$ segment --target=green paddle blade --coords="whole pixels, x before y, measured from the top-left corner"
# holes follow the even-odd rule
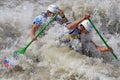
[[[26,50],[26,48],[22,48],[20,49],[13,52],[15,53],[24,54]]]

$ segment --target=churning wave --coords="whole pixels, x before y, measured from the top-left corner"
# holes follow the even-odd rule
[[[63,26],[60,25],[56,23],[52,23],[49,27],[51,27],[45,33],[45,35],[40,36],[37,41],[34,41],[27,50],[25,54],[21,56],[21,60],[19,64],[15,69],[11,71],[1,64],[0,65],[0,76],[1,80],[55,80],[120,80],[120,63],[116,61],[112,63],[109,59],[113,58],[112,54],[110,53],[105,53],[104,55],[104,59],[100,58],[97,58],[89,57],[80,53],[76,51],[80,47],[80,43],[76,40],[73,41],[73,49],[70,48],[64,44],[60,43],[59,41],[59,37],[63,32]],[[67,18],[72,21],[81,17],[87,12],[91,14],[91,20],[92,20],[107,42],[113,49],[118,58],[120,59],[120,33],[119,35],[120,25],[120,1],[118,0],[112,1],[114,0],[100,0],[102,1],[96,0],[90,0],[92,1],[86,0],[57,0],[59,1],[53,0],[17,0],[19,1],[13,0],[1,0],[0,3],[0,57],[0,62],[2,62],[6,56],[7,56],[13,53],[13,51],[25,46],[30,40],[29,36],[32,25],[32,21],[35,16],[42,12],[46,10],[47,6],[52,3],[59,5],[61,9],[63,9],[64,12]],[[106,46],[104,44],[94,30],[93,31],[93,38],[96,43],[102,46]]]

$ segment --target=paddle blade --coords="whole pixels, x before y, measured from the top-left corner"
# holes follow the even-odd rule
[[[15,53],[24,54],[26,50],[26,48],[22,48],[20,49],[13,52]]]
[[[20,58],[20,54],[16,53],[15,53],[5,58],[5,60],[1,63],[10,69],[12,69],[17,65],[19,64]]]

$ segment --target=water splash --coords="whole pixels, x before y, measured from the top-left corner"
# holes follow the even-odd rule
[[[120,66],[108,63],[103,63],[103,59],[89,57],[77,52],[74,50],[72,50],[66,46],[61,44],[59,44],[58,38],[62,33],[62,26],[61,26],[56,23],[54,23],[51,27],[46,33],[46,35],[42,36],[30,46],[26,53],[23,57],[20,63],[17,68],[12,71],[4,69],[6,68],[0,64],[0,76],[1,80],[16,80],[16,78],[19,80],[118,80],[120,79],[119,74],[120,76]],[[2,44],[2,46],[0,46],[0,60],[2,61],[4,57],[5,56],[11,53],[15,50],[21,47],[23,47],[28,40],[33,18],[41,12],[45,10],[46,10],[48,4],[53,3],[54,0],[49,1],[47,0],[44,1],[40,0],[30,0],[22,1],[24,0],[14,1],[9,0],[3,1],[1,0],[0,7],[0,44]],[[75,0],[77,1],[69,0],[62,0],[54,2],[57,4],[63,9],[65,14],[68,19],[72,20],[77,19],[81,17],[87,12],[91,13],[91,18],[94,22],[97,27],[110,45],[111,46],[112,46],[115,52],[119,57],[120,58],[119,49],[120,51],[119,32],[119,27],[120,19],[119,14],[120,10],[119,3],[120,5],[119,0],[114,1],[112,0],[100,0],[102,1],[96,0],[90,0],[92,1],[86,0]],[[94,34],[93,37],[96,42],[97,43],[101,45],[103,45],[103,44],[98,37],[98,35]],[[74,49],[78,48],[80,47],[76,47],[77,42],[76,40],[74,44],[73,42]],[[93,33],[95,33],[94,30]]]

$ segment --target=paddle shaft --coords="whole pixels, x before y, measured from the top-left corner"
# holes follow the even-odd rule
[[[36,39],[42,32],[43,34],[43,32],[47,27],[47,26],[53,22],[56,17],[57,17],[58,13],[56,13],[55,16],[50,19],[50,21],[49,21],[44,25],[43,26],[40,30],[35,37]],[[26,45],[25,49],[27,49],[34,40],[32,40]]]
[[[93,26],[93,27],[99,36],[102,40],[106,46],[107,48],[111,48],[110,47],[104,39],[95,26],[90,19],[88,19]],[[118,57],[115,55],[113,51],[111,52],[115,59],[119,61]]]

